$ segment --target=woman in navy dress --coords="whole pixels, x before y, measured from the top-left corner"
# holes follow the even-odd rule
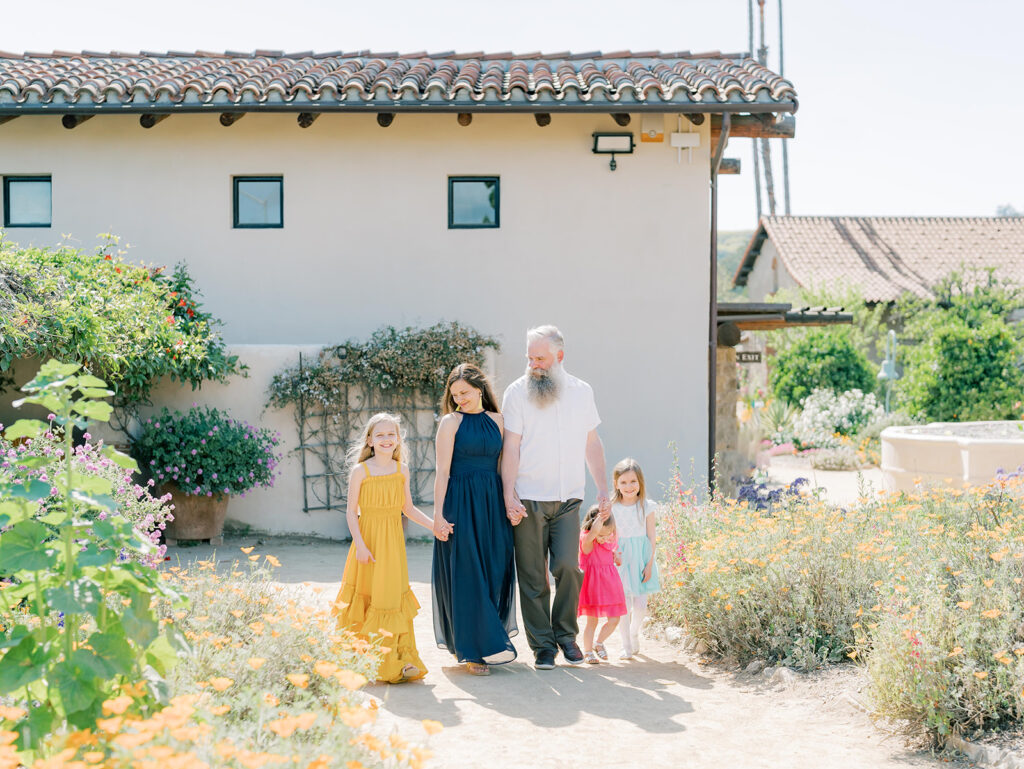
[[[504,423],[487,378],[477,366],[468,363],[456,366],[448,377],[442,401],[443,416],[436,435],[436,473],[434,491],[434,515],[451,523],[455,529],[446,541],[435,540],[433,563],[433,619],[438,646],[451,652],[473,675],[489,675],[489,665],[511,662],[517,654],[509,638],[517,633],[514,598],[515,575],[512,527],[506,515],[499,466]]]

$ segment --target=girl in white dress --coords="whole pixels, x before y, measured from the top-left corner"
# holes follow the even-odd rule
[[[639,631],[647,609],[648,596],[661,588],[655,555],[656,549],[655,521],[657,505],[647,497],[643,473],[638,463],[633,458],[625,458],[613,468],[613,500],[612,513],[617,523],[621,558],[619,569],[625,594],[627,613],[619,625],[623,648],[621,659],[631,659],[639,650]]]

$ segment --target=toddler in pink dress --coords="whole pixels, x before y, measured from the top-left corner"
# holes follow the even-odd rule
[[[604,643],[619,623],[619,618],[627,613],[624,591],[618,569],[619,558],[616,552],[617,539],[614,519],[609,512],[601,513],[598,506],[594,505],[588,511],[583,522],[580,540],[579,563],[584,574],[579,598],[578,615],[587,619],[583,632],[584,656],[586,663],[596,664],[608,658]],[[595,634],[600,617],[606,618],[595,643]]]

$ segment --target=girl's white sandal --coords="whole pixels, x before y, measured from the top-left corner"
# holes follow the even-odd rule
[[[594,651],[599,658],[603,661],[608,661],[608,655],[606,650],[604,644],[599,642],[594,644]]]

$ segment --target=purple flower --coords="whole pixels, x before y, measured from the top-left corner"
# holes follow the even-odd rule
[[[56,415],[52,413],[49,413],[47,417],[48,422],[49,421],[53,421],[56,419]]]
[[[203,440],[202,438],[200,442],[202,444],[200,445],[205,445],[206,443],[205,437]]]
[[[213,473],[212,475],[212,479],[215,480],[217,480],[218,476],[216,473]]]

